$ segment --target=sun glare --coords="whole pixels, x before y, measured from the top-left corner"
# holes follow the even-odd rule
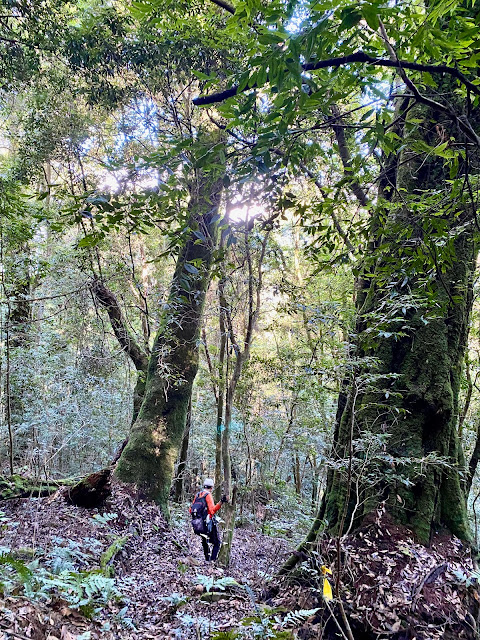
[[[244,205],[234,206],[229,212],[229,218],[231,222],[236,223],[247,222],[255,218],[259,218],[263,216],[265,212],[264,206],[260,204]]]

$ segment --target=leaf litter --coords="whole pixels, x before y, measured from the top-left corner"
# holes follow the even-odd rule
[[[256,613],[256,601],[264,589],[266,578],[272,575],[289,554],[288,543],[245,528],[236,528],[230,566],[225,571],[204,561],[200,541],[192,532],[186,517],[169,526],[159,508],[153,503],[138,500],[134,491],[124,486],[115,485],[112,495],[101,509],[86,509],[68,505],[60,492],[49,498],[6,500],[1,505],[5,518],[0,536],[1,552],[9,552],[26,563],[32,561],[55,571],[54,561],[58,561],[60,569],[66,566],[65,575],[110,575],[115,583],[116,596],[97,608],[90,619],[77,604],[72,605],[68,588],[63,595],[54,589],[42,597],[16,589],[0,598],[0,640],[23,638],[30,640],[105,640],[128,638],[149,639],[191,639],[208,638],[214,631],[236,627],[243,617]]]
[[[372,640],[472,640],[480,638],[480,572],[475,569],[470,548],[455,537],[442,531],[435,532],[428,547],[415,541],[411,532],[405,527],[395,524],[382,507],[363,522],[361,529],[340,540],[341,565],[340,596],[355,639]],[[337,622],[342,619],[337,600],[331,606],[323,601],[320,566],[325,565],[333,570],[333,585],[337,579],[337,538],[322,536],[309,559],[305,559],[296,570],[297,584],[270,594],[269,603],[276,607],[282,606],[288,609],[318,610],[307,623],[297,630],[297,637],[303,640],[339,638]],[[309,582],[310,590],[304,587]]]

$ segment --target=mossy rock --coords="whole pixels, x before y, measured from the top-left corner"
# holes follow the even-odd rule
[[[218,592],[212,591],[214,592],[208,592],[201,595],[200,601],[209,603],[213,602],[217,602],[223,600],[227,600],[233,596],[233,594],[222,591],[223,592]]]

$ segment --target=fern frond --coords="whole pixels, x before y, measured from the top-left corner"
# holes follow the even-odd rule
[[[302,609],[290,612],[284,619],[282,625],[283,628],[294,627],[300,626],[302,624],[309,618],[317,613],[321,608],[316,608],[308,610]]]

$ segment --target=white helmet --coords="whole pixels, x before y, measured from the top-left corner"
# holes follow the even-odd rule
[[[204,482],[203,484],[204,488],[213,488],[214,486],[214,480],[210,478],[205,478]]]

